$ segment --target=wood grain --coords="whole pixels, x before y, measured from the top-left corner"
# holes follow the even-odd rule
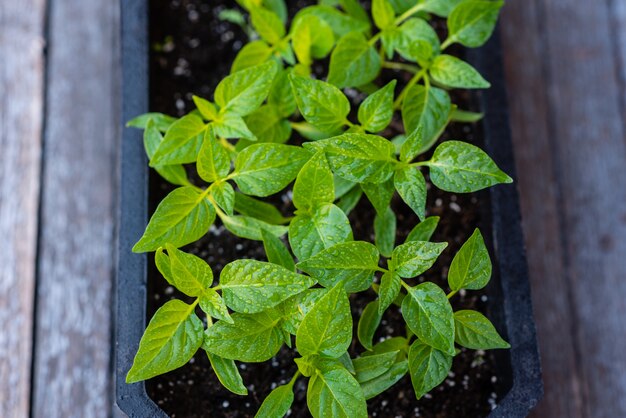
[[[6,1],[0,2],[0,58],[0,106],[0,235],[2,239],[0,254],[0,417],[15,418],[28,416],[29,407],[32,342],[33,300],[35,281],[35,269],[39,191],[43,94],[44,59],[43,22],[45,0],[25,0],[20,2]]]
[[[612,37],[610,3],[598,2],[536,0],[525,2],[508,2],[503,20],[503,32],[514,136],[535,309],[544,370],[545,398],[533,415],[537,417],[607,417],[626,416],[626,356],[623,349],[626,343],[626,325],[623,320],[626,290],[626,203],[626,141],[623,122],[623,91],[620,87],[619,61]]]
[[[51,0],[49,14],[49,38],[47,82],[47,103],[40,240],[34,380],[32,412],[33,417],[106,417],[111,415],[111,300],[116,183],[116,155],[118,147],[119,126],[119,2],[113,1]]]

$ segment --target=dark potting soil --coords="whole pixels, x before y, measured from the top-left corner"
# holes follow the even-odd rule
[[[222,21],[218,18],[220,11],[237,7],[234,0],[151,0],[150,37],[152,45],[150,58],[151,110],[180,116],[193,109],[192,93],[210,99],[217,83],[228,73],[233,59],[247,38],[245,31],[235,24]],[[202,349],[184,367],[147,381],[147,390],[150,397],[170,416],[181,418],[204,417],[252,417],[271,389],[288,381],[296,370],[293,350],[284,347],[277,356],[268,362],[256,364],[238,364],[249,395],[244,397],[233,394],[222,387],[213,372]],[[445,382],[418,401],[415,397],[408,374],[389,391],[367,402],[371,417],[485,417],[496,404],[503,391],[493,353],[463,349],[454,359],[452,370]],[[433,241],[445,241],[450,244],[434,266],[416,281],[430,280],[446,288],[447,270],[454,255],[476,227],[488,227],[488,194],[482,193],[453,195],[431,187],[429,182],[427,216],[441,216],[441,221],[433,237]],[[227,232],[218,220],[206,237],[184,249],[205,259],[218,277],[224,265],[238,258],[266,259],[260,242],[240,239]],[[186,299],[161,278],[151,259],[150,266],[148,313],[149,317],[167,300],[175,297]],[[374,241],[372,222],[375,212],[364,196],[350,217],[355,239]],[[397,243],[402,243],[418,219],[410,209],[396,196],[392,205],[398,219]],[[375,339],[405,334],[405,325],[398,308],[393,305],[385,315]],[[475,309],[486,313],[488,296],[481,292],[462,292],[451,299],[455,309]],[[480,125],[451,124],[444,134],[443,139],[460,139],[481,145]],[[310,417],[306,405],[306,379],[300,378],[295,386],[295,400],[289,416]],[[172,187],[152,172],[150,201],[152,210]],[[355,324],[364,306],[377,297],[371,290],[350,296]],[[473,95],[454,91],[454,102],[464,109],[473,108]],[[273,203],[286,214],[294,211],[286,194],[271,197]],[[386,134],[392,136],[402,130],[400,119],[394,121]],[[353,357],[364,350],[356,340],[349,350]],[[292,8],[301,8],[311,1],[288,2]],[[386,77],[400,77],[406,74],[389,72]]]

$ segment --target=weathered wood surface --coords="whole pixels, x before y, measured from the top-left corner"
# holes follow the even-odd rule
[[[27,416],[29,406],[32,341],[33,298],[35,285],[35,265],[37,241],[37,221],[39,190],[43,96],[44,41],[43,32],[44,0],[25,0],[20,2],[0,1],[0,82],[0,236],[2,240],[0,247],[0,417],[10,418]]]
[[[626,323],[624,319],[626,303],[626,151],[624,69],[626,30],[626,5],[620,0],[604,2],[585,2],[577,0],[508,1],[502,23],[512,122],[536,319],[544,373],[545,395],[533,417],[609,417],[626,416]]]
[[[49,0],[49,27],[45,122],[43,180],[37,296],[36,342],[33,375],[32,416],[44,418],[57,417],[106,417],[111,415],[111,334],[111,306],[114,248],[117,155],[119,131],[119,2],[113,1]]]

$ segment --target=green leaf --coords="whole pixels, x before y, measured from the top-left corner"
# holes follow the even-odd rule
[[[405,320],[411,331],[423,342],[428,345],[452,356],[455,354],[454,345],[454,318],[452,309],[444,291],[432,282],[425,282],[413,287],[408,287],[408,296],[404,298],[402,305],[402,313]]]
[[[218,321],[205,331],[204,349],[221,357],[246,362],[262,362],[268,360],[278,352],[283,342],[280,326],[281,316],[274,310],[269,310],[254,314],[233,313],[232,318],[235,323],[231,324],[224,321]]]
[[[257,40],[246,44],[238,53],[233,62],[231,69],[231,73],[233,73],[252,67],[265,63],[271,58],[273,51],[271,47],[265,42],[261,40]]]
[[[361,383],[361,388],[366,399],[368,400],[384,392],[404,377],[408,370],[408,364],[407,360],[403,360],[394,364],[388,371],[373,379]]]
[[[338,358],[347,350],[352,340],[352,320],[349,300],[341,282],[324,295],[305,316],[296,334],[296,346],[299,353],[303,356],[313,355],[317,354],[332,358]]]
[[[322,59],[331,52],[335,42],[335,38],[331,27],[322,19],[316,15],[310,14],[302,17],[298,19],[292,29],[292,42],[295,53],[301,63],[310,66],[313,58]]]
[[[394,158],[394,147],[390,142],[380,136],[356,133],[347,133],[338,136],[310,143],[305,143],[305,147],[316,150],[323,149],[326,154],[332,170],[335,174],[347,180],[362,183],[382,183],[392,176],[396,162]]]
[[[230,232],[239,237],[251,240],[262,241],[262,231],[265,230],[278,237],[283,235],[287,232],[288,228],[284,226],[271,224],[265,222],[258,219],[247,216],[221,216],[221,219],[224,225]]]
[[[207,288],[200,297],[199,305],[203,312],[204,312],[209,316],[213,318],[223,320],[229,323],[233,323],[233,320],[222,297],[214,290],[210,288]]]
[[[376,378],[386,372],[395,364],[398,351],[390,352],[361,357],[354,359],[353,362],[355,368],[356,380],[360,383]]]
[[[307,392],[307,402],[309,410],[314,418],[324,418],[332,416],[334,418],[368,418],[366,401],[357,381],[347,370],[340,368],[336,368],[326,371],[317,371],[310,380]]]
[[[391,208],[387,208],[383,216],[376,214],[374,221],[375,243],[381,254],[387,257],[391,256],[395,244],[397,219]]]
[[[375,299],[375,301],[368,303],[364,309],[358,321],[357,336],[362,346],[368,350],[373,349],[373,338],[382,318],[379,308],[379,301]]]
[[[235,139],[243,138],[250,141],[256,141],[258,140],[248,127],[244,119],[240,116],[232,112],[230,112],[223,115],[217,120],[211,123],[211,124],[214,129],[217,136],[224,138],[237,138]]]
[[[227,152],[218,142],[213,129],[209,127],[206,132],[203,144],[198,155],[197,166],[198,175],[205,181],[211,183],[223,178],[227,176],[231,167],[230,159]]]
[[[454,8],[450,14],[447,21],[448,29],[448,43],[457,42],[465,46],[474,48],[483,45],[490,37],[494,29],[498,17],[499,11],[504,4],[501,0],[495,1],[472,0],[468,1],[464,1]]]
[[[164,165],[192,163],[196,160],[202,141],[206,126],[200,117],[193,114],[189,114],[179,119],[170,126],[159,146],[150,160],[150,167],[158,167]]]
[[[325,132],[332,133],[340,129],[346,122],[346,118],[350,111],[350,104],[348,100],[340,90],[334,86],[322,81],[298,76],[291,74],[290,78],[297,105],[301,113],[305,120],[319,129]]]
[[[287,15],[288,12],[287,7],[285,0],[263,0],[262,3],[264,7],[278,15],[282,22],[286,22],[288,16]]]
[[[408,90],[403,101],[402,110],[402,118],[406,132],[414,132],[420,125],[422,128],[422,140],[423,146],[419,151],[413,150],[412,154],[417,155],[429,149],[436,141],[443,131],[448,122],[452,107],[449,95],[446,91],[433,87],[429,87],[421,85],[415,85]]]
[[[295,273],[275,264],[252,260],[245,260],[241,259],[230,263],[223,268],[219,281],[223,291],[223,296],[227,306],[236,311],[246,313],[257,313],[277,305],[295,294],[299,293],[312,286],[316,282],[309,277]]]
[[[302,321],[306,315],[320,299],[323,296],[327,293],[327,289],[323,288],[311,288],[313,289],[308,289],[288,299],[280,305],[284,317],[283,328],[293,335],[295,335]]]
[[[255,414],[255,418],[281,418],[285,416],[289,410],[294,400],[294,397],[292,384],[288,384],[286,385],[278,386],[266,397],[257,413]]]
[[[216,106],[211,102],[207,100],[197,96],[193,95],[192,98],[196,107],[202,116],[204,118],[210,121],[215,120],[218,116],[218,112]]]
[[[396,80],[393,80],[380,89],[366,98],[359,107],[358,112],[358,119],[364,129],[367,131],[375,133],[383,130],[388,126],[392,119],[394,111],[393,107],[394,95],[394,91],[396,84]]]
[[[138,116],[134,118],[127,122],[126,126],[136,128],[142,129],[146,129],[149,121],[153,120],[155,127],[161,132],[166,132],[169,128],[177,119],[177,118],[167,115],[160,113],[154,112],[150,112]]]
[[[395,12],[392,5],[390,4],[388,0],[372,0],[372,10],[371,12],[374,22],[379,29],[384,29],[394,25],[395,16]]]
[[[451,88],[482,89],[490,87],[490,83],[485,80],[476,69],[469,64],[451,55],[442,54],[436,57],[432,65],[429,70],[431,76],[434,81],[446,87]]]
[[[334,202],[335,196],[334,179],[325,155],[323,152],[318,152],[304,165],[298,174],[293,189],[293,204],[299,210],[309,212],[321,204]]]
[[[317,16],[326,22],[333,30],[336,36],[340,37],[352,32],[365,32],[369,30],[369,24],[364,21],[345,14],[341,12],[333,7],[325,6],[314,6],[310,7],[306,7],[299,12],[294,19],[294,23],[300,18],[307,15],[312,14]]]
[[[451,121],[457,122],[468,123],[474,123],[480,121],[484,117],[483,113],[469,111],[457,109],[452,112]]]
[[[262,229],[261,233],[266,254],[269,262],[270,262],[283,267],[290,271],[296,272],[295,263],[288,249],[278,237]]]
[[[460,345],[472,349],[504,349],[511,347],[499,334],[491,322],[483,315],[477,311],[469,310],[462,310],[454,313],[455,325],[455,341]]]
[[[126,382],[131,383],[142,381],[178,368],[187,363],[202,344],[203,323],[193,312],[194,305],[188,305],[178,300],[170,300],[158,309],[148,325],[144,334],[141,339],[133,364],[126,377]]]
[[[355,187],[346,194],[337,202],[337,206],[348,216],[350,213],[356,206],[359,202],[363,193],[360,187]]]
[[[361,86],[374,80],[380,71],[381,67],[381,59],[374,46],[369,44],[367,40],[363,34],[359,32],[351,32],[341,38],[332,52],[329,67],[328,82],[340,88]]]
[[[431,25],[424,20],[419,18],[410,18],[403,23],[399,28],[399,34],[394,44],[395,48],[403,58],[410,61],[415,61],[417,57],[421,60],[429,60],[431,56],[439,54],[440,50],[440,42],[437,34]]]
[[[352,232],[349,221],[343,211],[333,204],[320,205],[311,215],[298,215],[291,222],[289,226],[289,241],[296,256],[299,260],[304,260],[309,258],[318,253],[323,249],[331,247],[336,244],[352,240]]]
[[[247,395],[248,391],[244,384],[238,369],[234,361],[229,359],[225,359],[209,352],[207,352],[207,356],[214,371],[219,380],[225,388],[234,393],[240,395]]]
[[[251,22],[253,27],[262,39],[273,45],[278,43],[285,35],[285,29],[281,20],[280,17],[273,12],[262,7],[254,7],[250,9]]]
[[[339,3],[342,9],[346,11],[349,15],[361,21],[366,22],[369,26],[369,17],[367,13],[363,7],[358,0],[339,0]]]
[[[358,292],[368,289],[371,285],[374,273],[378,270],[379,253],[375,246],[367,242],[361,241],[354,241],[336,244],[297,264],[298,268],[313,277],[325,287],[333,287],[340,281],[344,283],[347,292]]]
[[[406,166],[396,170],[394,177],[394,185],[403,200],[418,216],[420,220],[425,220],[426,202],[426,182],[421,172],[417,167]]]
[[[379,301],[378,312],[381,316],[387,308],[394,302],[400,293],[402,281],[399,275],[395,274],[394,272],[388,271],[383,274],[379,289]]]
[[[479,229],[475,229],[472,235],[463,245],[452,261],[448,274],[448,282],[450,287],[454,292],[463,289],[478,290],[486,286],[491,278],[492,268],[490,257]]]
[[[389,178],[386,182],[378,184],[368,183],[362,183],[361,188],[364,192],[374,207],[378,215],[384,215],[390,204],[395,191],[393,184],[393,180]]]
[[[295,112],[297,107],[294,94],[292,89],[290,80],[288,75],[290,71],[284,70],[280,70],[275,78],[267,100],[268,104],[276,109],[281,116],[285,118],[290,117]]]
[[[213,274],[211,269],[207,263],[202,259],[192,254],[189,254],[179,250],[174,245],[166,244],[170,266],[170,273],[175,286],[178,290],[187,295],[193,297],[202,295],[207,288],[211,287],[213,280]]]
[[[251,195],[264,197],[279,192],[289,184],[296,176],[302,167],[311,156],[309,152],[296,146],[269,143],[253,144],[241,151],[237,156],[235,163],[235,170],[233,174],[233,179],[243,193]]]
[[[409,348],[409,342],[407,338],[401,337],[392,337],[384,340],[374,345],[373,350],[363,353],[362,356],[374,355],[391,352],[398,352],[397,361],[399,361],[405,358]]]
[[[276,62],[272,61],[271,61],[233,73],[222,80],[218,85],[214,94],[215,102],[220,108],[221,114],[230,113],[234,113],[240,116],[244,116],[249,114],[258,109],[267,96],[272,85],[273,80],[278,70]]]
[[[291,135],[292,129],[289,121],[282,116],[279,108],[273,105],[264,105],[246,117],[245,122],[249,129],[260,142],[281,143],[286,143]],[[238,148],[241,146],[238,142]]]
[[[209,189],[212,196],[215,201],[220,208],[229,216],[233,215],[235,200],[235,192],[232,186],[227,182],[219,182],[211,185]]]
[[[159,247],[155,253],[155,264],[157,268],[164,278],[170,285],[174,287],[176,286],[171,271],[170,263],[169,258],[164,252],[164,247]]]
[[[430,178],[434,185],[443,190],[452,192],[463,193],[474,192],[501,183],[512,183],[512,179],[508,175],[501,171],[486,153],[474,145],[458,141],[445,141],[437,147],[430,161],[426,163],[430,168]]]
[[[447,243],[434,243],[422,241],[411,241],[397,247],[393,250],[392,259],[393,269],[395,273],[404,278],[413,278],[425,272],[432,266],[439,256],[447,246]]]
[[[164,165],[160,166],[154,167],[157,172],[166,180],[172,184],[184,186],[189,184],[186,171],[182,165]],[[151,119],[149,119],[146,125],[144,133],[144,148],[149,159],[151,159],[158,148],[163,139],[163,138],[155,122]]]
[[[423,5],[423,10],[441,17],[447,17],[451,12],[457,5],[466,0],[426,0]]]
[[[425,219],[414,227],[407,237],[405,242],[418,241],[429,241],[433,234],[439,222],[440,217],[436,216],[432,216]]]
[[[275,207],[270,204],[243,194],[239,192],[235,192],[235,211],[243,215],[260,220],[266,223],[277,225],[289,222],[289,219],[284,217]]]
[[[400,151],[400,160],[404,162],[409,162],[413,160],[424,148],[424,141],[423,130],[421,126],[418,126],[404,141],[401,146]]]
[[[152,216],[148,225],[143,235],[133,248],[133,252],[143,252],[154,251],[159,247],[169,243],[176,247],[180,247],[195,241],[204,236],[215,219],[215,210],[206,198],[206,193],[189,186],[184,186],[174,190],[163,199]]]
[[[419,399],[431,390],[443,382],[448,375],[452,365],[452,356],[447,354],[420,341],[416,340],[411,346],[408,359],[409,363],[409,369],[413,386],[417,399]]]

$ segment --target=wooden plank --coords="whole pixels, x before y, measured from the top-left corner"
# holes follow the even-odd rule
[[[626,343],[626,325],[623,321],[626,268],[626,188],[626,146],[619,72],[612,40],[609,10],[607,4],[572,0],[538,0],[534,2],[509,2],[503,26],[512,106],[513,131],[516,143],[529,258],[533,279],[533,294],[546,383],[545,399],[536,412],[536,417],[607,417],[626,416],[626,355],[623,348]]]
[[[26,0],[18,2],[0,2],[0,65],[0,235],[3,241],[0,257],[0,417],[27,417],[29,412],[32,327],[35,280],[35,269],[40,170],[44,61],[43,19],[45,6],[45,0]]]
[[[49,15],[49,38],[47,82],[47,105],[45,141],[44,187],[42,197],[34,379],[33,417],[107,417],[111,415],[111,311],[111,299],[115,219],[116,165],[117,139],[119,135],[119,31],[118,2],[105,0],[51,0]]]
[[[550,125],[547,92],[549,86],[546,78],[545,53],[543,43],[546,33],[538,19],[538,6],[536,1],[523,2],[509,2],[503,10],[501,26],[505,69],[509,94],[510,119],[518,174],[518,183],[533,300],[533,305],[541,354],[545,394],[543,399],[533,413],[533,417],[581,417],[580,377],[577,369],[578,359],[573,335],[574,319],[571,315],[571,299],[567,291],[568,283],[564,275],[563,258],[560,236],[559,208],[556,193],[558,187],[549,139]]]

